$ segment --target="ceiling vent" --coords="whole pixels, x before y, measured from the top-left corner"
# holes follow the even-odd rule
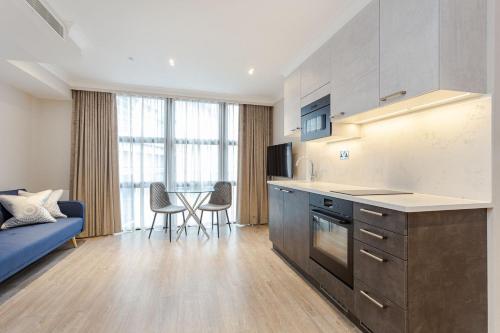
[[[49,10],[44,4],[38,0],[26,0],[27,3],[44,19],[55,32],[63,38],[64,38],[64,27]]]

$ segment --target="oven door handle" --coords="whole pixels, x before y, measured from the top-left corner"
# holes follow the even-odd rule
[[[311,210],[313,214],[319,215],[323,217],[329,221],[335,224],[342,225],[350,224],[352,222],[347,221],[343,221],[329,215],[327,215],[320,211],[315,209],[313,209]]]

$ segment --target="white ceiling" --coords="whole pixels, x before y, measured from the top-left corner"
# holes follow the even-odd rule
[[[68,28],[70,38],[65,41],[60,40],[22,0],[2,0],[0,9],[0,44],[0,58],[14,60],[41,62],[48,64],[72,87],[102,89],[147,91],[206,96],[223,96],[228,99],[266,103],[271,103],[280,98],[283,78],[364,6],[368,0],[141,0],[43,0]],[[170,67],[167,60],[171,57],[175,59],[176,67]],[[256,68],[253,77],[246,74],[250,67]]]

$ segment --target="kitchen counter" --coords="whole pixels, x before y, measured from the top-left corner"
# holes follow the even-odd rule
[[[312,182],[289,180],[283,181],[268,181],[269,184],[332,197],[385,208],[409,213],[414,212],[437,211],[487,208],[492,208],[491,202],[433,195],[417,193],[411,194],[381,195],[355,196],[339,193],[334,193],[330,191],[357,190],[368,190],[372,188],[324,182]]]

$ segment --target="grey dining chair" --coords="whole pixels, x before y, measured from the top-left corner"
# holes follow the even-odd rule
[[[217,234],[219,239],[219,212],[225,211],[226,216],[230,231],[231,231],[231,223],[229,219],[228,210],[232,204],[232,186],[230,182],[222,181],[218,181],[214,186],[214,191],[211,195],[208,203],[200,206],[199,208],[201,211],[201,216],[200,221],[202,221],[204,212],[207,211],[212,213],[212,228],[213,230],[214,221],[213,217],[215,212],[217,218],[216,222],[217,228]],[[198,229],[198,235],[200,230],[200,226]]]
[[[182,206],[173,205],[170,200],[168,193],[166,192],[166,188],[164,184],[160,182],[155,182],[150,184],[150,206],[151,210],[155,213],[150,232],[148,237],[149,239],[154,228],[155,221],[158,213],[167,215],[167,226],[166,226],[169,231],[169,237],[171,243],[172,237],[171,218],[173,214],[182,213],[183,219],[185,222],[185,216],[184,211],[186,211],[186,208]]]

